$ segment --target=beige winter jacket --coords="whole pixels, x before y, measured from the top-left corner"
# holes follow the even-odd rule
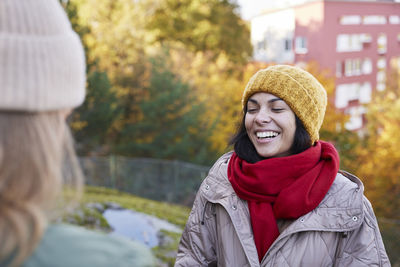
[[[227,153],[220,158],[211,169],[199,190],[183,234],[181,239],[175,266],[225,266],[229,267],[240,266],[277,266],[281,267],[290,266],[390,266],[384,247],[375,216],[370,203],[363,195],[363,185],[359,179],[349,174],[339,173],[326,196],[316,209],[294,221],[278,221],[280,235],[271,246],[260,264],[254,242],[247,202],[237,197],[227,177],[227,165],[232,153]]]

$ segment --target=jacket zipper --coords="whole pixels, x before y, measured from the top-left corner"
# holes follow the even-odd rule
[[[333,262],[333,267],[338,266],[339,266],[337,260],[341,257],[344,244],[346,239],[348,235],[348,234],[347,230],[346,232],[342,232],[340,235],[338,243],[335,254]]]
[[[254,266],[258,267],[262,265],[260,263],[257,265],[253,265],[251,259],[248,254],[248,250],[244,245],[242,241],[243,241],[239,234],[239,231],[237,230],[237,226],[235,222],[236,221],[232,219],[232,215],[228,208],[220,202],[216,201],[212,201],[206,197],[207,202],[205,203],[218,204],[222,206],[224,208],[231,220],[234,228],[242,247],[243,247],[243,250],[248,260],[250,266],[254,267]],[[208,204],[205,204],[204,207],[203,215],[203,219],[204,221],[205,212],[204,212],[207,205]],[[258,261],[258,256],[257,258],[257,263]],[[203,221],[200,223],[203,224]]]

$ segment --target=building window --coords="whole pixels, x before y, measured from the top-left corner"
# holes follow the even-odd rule
[[[371,83],[367,82],[364,82],[360,87],[359,98],[359,102],[362,104],[366,104],[371,102],[372,94],[372,88]]]
[[[381,70],[377,72],[377,81],[378,83],[383,82],[385,82],[386,78],[386,75],[384,70]]]
[[[372,36],[369,34],[363,33],[365,34],[361,34],[360,37],[362,43],[370,43],[372,40]]]
[[[377,62],[377,66],[378,70],[386,69],[386,58],[384,57],[380,57]]]
[[[366,75],[371,74],[372,72],[372,60],[368,58],[365,58],[362,63],[362,73]]]
[[[337,36],[337,49],[336,47],[337,52],[344,52],[349,50],[349,39],[350,35],[342,34],[341,34]]]
[[[343,72],[343,65],[342,61],[337,61],[336,64],[336,77],[341,77]]]
[[[292,49],[292,39],[287,38],[287,39],[284,40],[284,47],[285,51],[291,51]]]
[[[378,48],[378,52],[379,54],[383,54],[386,53],[387,49],[387,38],[386,34],[382,33],[381,32],[378,36],[377,43]]]
[[[307,41],[306,37],[304,37],[298,36],[300,37],[296,37],[295,42],[295,52],[299,54],[304,54],[308,52],[307,45]]]
[[[353,83],[349,84],[341,84],[336,87],[336,91],[335,106],[338,108],[343,108],[347,107],[350,101],[354,101],[359,99],[359,94],[360,88],[359,90],[360,84],[358,83]]]
[[[366,110],[365,108],[360,106],[355,106],[357,107],[351,107],[347,109],[346,109],[345,113],[349,114],[350,116],[349,121],[345,124],[345,128],[348,130],[356,130],[362,128],[363,124],[363,119],[365,112],[366,114]]]
[[[357,101],[362,104],[371,102],[372,92],[372,87],[369,82],[365,82],[361,84],[359,83],[341,84],[337,86],[335,91],[336,93],[335,100],[335,104],[336,108],[346,108],[349,104],[349,102],[353,101]]]
[[[390,63],[392,69],[397,70],[397,71],[400,75],[400,55],[399,57],[395,57],[391,58]]]
[[[363,74],[362,69],[362,63],[361,59],[346,59],[345,62],[345,71],[344,69],[345,76],[357,76]]]
[[[386,87],[385,83],[377,83],[377,87],[376,87],[378,91],[383,91],[387,88]]]
[[[378,91],[384,91],[386,88],[386,74],[385,70],[379,70],[377,73],[376,80],[377,78],[377,85],[376,87]]]
[[[343,84],[336,86],[335,95],[335,104],[336,108],[345,108],[348,104],[347,96],[348,96],[346,92],[347,92],[347,85]]]
[[[395,15],[391,15],[390,17],[389,15],[389,20],[390,24],[400,24],[400,16]]]
[[[340,24],[343,25],[356,25],[361,24],[361,16],[355,15],[345,15],[340,18]]]
[[[361,51],[363,47],[363,43],[360,34],[339,34],[337,37],[337,46],[336,51],[339,52],[346,52]]]
[[[267,45],[266,40],[261,40],[263,41],[259,41],[257,44],[257,50],[265,50],[267,49]]]
[[[364,16],[363,19],[363,24],[368,25],[381,25],[386,24],[387,21],[385,16],[377,15],[372,15],[368,16]]]
[[[336,77],[348,76],[352,76],[367,75],[372,73],[372,60],[369,58],[366,58],[362,59],[347,59],[343,61],[337,61],[336,64]]]
[[[345,65],[344,63],[345,69],[344,71],[345,75],[346,76],[352,76],[352,61],[350,58],[349,60],[345,60]]]
[[[362,74],[361,69],[361,59],[354,59],[352,63],[352,71],[353,75],[360,75]]]

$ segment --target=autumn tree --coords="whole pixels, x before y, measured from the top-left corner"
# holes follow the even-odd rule
[[[120,110],[115,92],[112,91],[112,86],[106,72],[98,70],[98,60],[91,58],[86,58],[87,84],[85,102],[79,108],[74,110],[69,120],[71,128],[78,143],[77,150],[79,154],[87,154],[91,153],[102,154],[107,154],[110,150],[110,144],[113,134],[113,124],[119,118]],[[83,45],[86,52],[85,54],[89,54],[90,49],[85,40],[91,33],[91,29],[86,25],[80,24],[80,21],[77,3],[70,1],[63,4],[73,28],[80,36],[83,41]]]
[[[142,89],[147,83],[149,76],[149,65],[147,52],[150,34],[145,30],[146,12],[143,6],[143,1],[107,0],[100,1],[90,0],[70,0],[77,6],[78,14],[78,23],[90,30],[90,34],[84,35],[82,38],[88,48],[87,56],[89,62],[96,62],[96,66],[99,71],[106,72],[110,81],[112,86],[111,90],[116,94],[121,108],[122,116],[117,122],[116,128],[122,128],[124,123],[137,120],[140,111],[138,105],[143,94]]]
[[[226,0],[161,0],[153,1],[153,9],[148,19],[147,28],[153,32],[155,36],[155,41],[164,44],[182,43],[189,50],[193,52],[211,52],[216,56],[222,53],[226,55],[232,61],[240,63],[245,63],[252,56],[252,47],[250,41],[250,31],[248,26],[239,16],[237,3]]]
[[[148,86],[144,88],[146,96],[140,103],[141,113],[141,117],[137,122],[130,124],[126,124],[121,133],[122,137],[116,151],[120,154],[170,159],[189,160],[193,162],[203,164],[210,164],[215,158],[207,141],[210,131],[200,119],[204,113],[204,105],[196,100],[189,85],[179,80],[179,78],[169,70],[164,58],[158,58],[153,61],[150,81]]]
[[[100,154],[108,154],[112,145],[112,140],[115,135],[115,131],[113,125],[119,118],[121,111],[115,93],[110,90],[111,85],[105,72],[92,71],[88,76],[87,81],[87,93],[85,101],[72,115],[71,128],[74,130],[76,139],[79,144],[78,149],[78,153],[83,154],[89,154],[93,153]]]

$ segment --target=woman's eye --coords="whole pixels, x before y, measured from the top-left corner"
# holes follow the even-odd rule
[[[275,112],[280,112],[284,110],[283,108],[272,108],[272,111]]]
[[[249,113],[253,113],[257,111],[257,109],[255,108],[250,108],[246,111]]]

